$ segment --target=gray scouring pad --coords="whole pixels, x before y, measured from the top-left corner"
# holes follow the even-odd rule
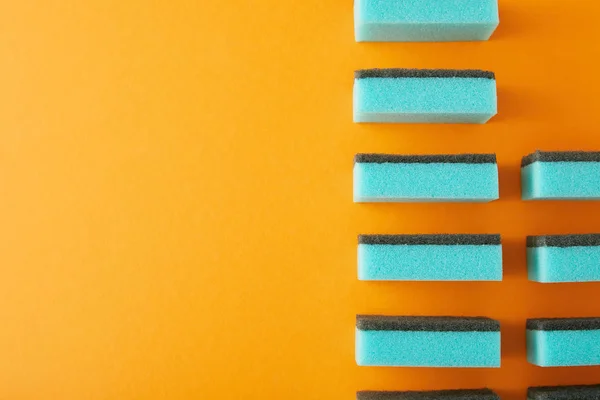
[[[474,78],[495,79],[495,75],[494,72],[479,70],[464,70],[442,69],[415,69],[393,68],[391,69],[364,69],[355,71],[355,79],[374,78]]]
[[[462,390],[450,390],[428,391],[361,391],[357,392],[357,400],[442,400],[446,399],[451,400],[498,400],[501,398],[490,389],[466,389]]]
[[[498,321],[485,317],[448,317],[444,316],[440,317],[418,316],[391,316],[369,315],[357,315],[356,320],[356,326],[360,330],[397,331],[424,331],[447,332],[460,332],[475,331],[479,332],[500,331],[500,325]]]
[[[358,235],[358,244],[377,245],[465,245],[501,245],[501,239],[499,234],[446,234],[394,235]]]
[[[600,400],[600,385],[575,385],[573,386],[558,386],[536,387],[529,387],[527,395],[528,400]]]
[[[573,151],[555,152],[537,151],[522,158],[521,166],[524,167],[535,162],[600,162],[600,152]]]
[[[528,319],[526,325],[526,330],[551,331],[570,331],[593,330],[600,330],[600,318],[592,317],[594,318],[552,318]]]
[[[433,155],[402,155],[388,154],[366,153],[360,153],[355,155],[354,160],[355,163],[375,163],[379,164],[384,163],[412,163],[420,163],[424,164],[441,163],[479,164],[497,164],[496,154],[455,154]]]
[[[531,248],[536,247],[561,247],[600,246],[600,234],[572,234],[568,235],[553,235],[531,236],[527,236],[527,247]]]

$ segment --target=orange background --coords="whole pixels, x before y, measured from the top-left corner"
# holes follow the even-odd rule
[[[599,284],[540,285],[526,280],[524,244],[526,234],[600,232],[599,203],[523,202],[519,200],[519,158],[537,149],[600,149],[600,87],[598,47],[600,3],[595,0],[500,0],[501,25],[490,42],[433,44],[358,44],[353,41],[353,0],[182,0],[155,2],[137,0],[4,0],[0,21],[0,399],[351,399],[358,389],[415,389],[492,387],[507,399],[523,399],[527,385],[599,383],[600,368],[542,369],[526,364],[523,326],[527,317],[600,315]],[[393,125],[356,125],[351,121],[353,69],[374,67],[481,68],[497,72],[500,114],[485,126]],[[354,363],[354,323],[355,313],[485,315],[502,320],[502,369],[462,370],[359,368]],[[352,204],[352,157],[357,152],[418,153],[497,152],[500,166],[501,200],[488,204]],[[433,232],[502,233],[504,246],[505,280],[500,283],[364,283],[356,279],[356,235],[360,233],[429,233]]]

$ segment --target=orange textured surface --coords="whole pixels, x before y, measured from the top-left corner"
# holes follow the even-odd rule
[[[519,158],[536,149],[600,149],[600,86],[597,23],[600,5],[596,0],[500,0],[501,26],[490,42],[431,44],[355,44],[353,36],[352,0],[240,0],[212,1],[6,0],[0,16],[0,311],[0,399],[269,399],[351,399],[357,389],[415,389],[491,387],[508,399],[524,399],[526,386],[540,384],[598,383],[600,368],[542,369],[526,364],[524,330],[526,317],[600,315],[599,284],[539,285],[526,280],[524,247],[525,235],[600,231],[598,203],[525,203],[519,200]],[[374,67],[481,68],[497,72],[500,114],[485,126],[393,125],[356,125],[351,122],[353,69]],[[461,370],[358,368],[354,361],[354,319],[356,313],[485,315],[502,320],[503,364],[499,370]],[[497,152],[500,166],[501,200],[490,204],[395,204],[361,205],[352,203],[352,158],[355,152],[424,153]],[[356,280],[356,235],[360,233],[428,233],[432,232],[502,233],[504,240],[505,280],[500,283],[361,283]]]

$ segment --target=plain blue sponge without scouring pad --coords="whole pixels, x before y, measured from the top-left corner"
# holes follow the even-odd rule
[[[531,236],[527,237],[527,261],[529,280],[544,283],[571,282],[589,282],[600,281],[600,234],[578,234],[574,235],[559,235]]]
[[[475,41],[488,40],[499,24],[498,0],[355,0],[354,4],[355,18],[355,37],[358,42],[370,41],[375,42],[395,41],[400,42],[453,41]]]
[[[484,124],[497,113],[497,99],[495,75],[491,72],[476,70],[429,70],[407,69],[373,69],[355,71],[353,103],[354,122],[395,123],[469,123]]]
[[[527,358],[530,363],[543,367],[578,366],[600,365],[600,318],[550,318],[546,319],[527,319]]]
[[[500,324],[492,319],[480,317],[433,317],[358,315],[356,323],[356,363],[361,366],[454,367],[500,367]]]
[[[358,280],[375,280],[379,281],[404,280],[439,281],[502,281],[502,250],[500,235],[477,234],[473,235],[461,234],[435,234],[431,235],[360,235],[358,239]]]
[[[354,202],[427,202],[436,201],[465,202],[486,202],[498,199],[499,195],[497,162],[494,154],[425,155],[424,155],[356,154],[354,161]]]
[[[600,200],[600,152],[584,152],[580,151],[560,152],[546,152],[538,151],[523,158],[521,166],[522,200]]]

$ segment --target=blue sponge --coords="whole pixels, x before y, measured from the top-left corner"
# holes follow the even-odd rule
[[[358,239],[358,280],[412,280],[435,281],[502,281],[502,248],[499,235],[435,234],[433,235],[360,235]]]
[[[600,385],[575,385],[573,386],[558,386],[532,387],[528,388],[527,395],[528,400],[600,400]]]
[[[498,199],[499,195],[497,162],[494,154],[427,155],[396,155],[374,154],[356,154],[354,162],[354,202],[419,202],[441,201],[464,202],[485,202]]]
[[[580,234],[576,235],[527,236],[527,261],[529,280],[545,283],[560,282],[585,282],[600,281],[600,234]]]
[[[498,0],[355,0],[354,4],[355,12],[355,37],[358,42],[371,41],[425,42],[430,41],[477,41],[489,39],[499,23]]]
[[[523,158],[521,167],[522,195],[523,200],[547,199],[564,200],[600,200],[600,152],[583,152],[579,151],[567,152],[544,152],[538,151]]]
[[[354,122],[396,123],[484,123],[497,113],[497,100],[495,76],[492,72],[473,70],[426,70],[404,69],[374,69],[370,70],[360,70],[355,73],[354,92]]]
[[[544,367],[600,365],[600,318],[558,318],[556,319],[533,319],[527,320],[527,358],[530,363]]]
[[[357,400],[500,400],[499,396],[491,390],[487,389],[472,389],[450,390],[424,391],[361,391],[357,392]]]
[[[498,322],[489,318],[475,317],[398,317],[392,316],[358,315],[356,327],[356,361],[359,366],[401,366],[424,367],[500,367],[500,326]]]

